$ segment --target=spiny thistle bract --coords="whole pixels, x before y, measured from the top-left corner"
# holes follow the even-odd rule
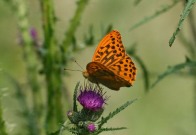
[[[106,93],[103,93],[103,89],[94,85],[90,83],[88,83],[83,86],[79,86],[79,82],[76,86],[73,98],[74,102],[73,103],[73,110],[68,111],[67,114],[68,119],[60,130],[60,135],[61,135],[62,131],[63,130],[67,130],[73,133],[73,134],[82,135],[96,135],[104,131],[110,131],[126,129],[125,127],[121,127],[113,128],[114,127],[106,128],[101,127],[109,120],[114,116],[123,110],[135,101],[136,99],[127,102],[118,108],[114,111],[109,113],[109,115],[105,117],[101,117],[105,107],[104,107],[108,98],[108,96],[106,96]],[[82,109],[78,111],[76,99],[82,106]],[[97,120],[101,119],[100,120],[100,121]]]

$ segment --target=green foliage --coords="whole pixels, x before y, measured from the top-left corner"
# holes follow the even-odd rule
[[[99,125],[99,128],[103,128],[102,127],[106,122],[107,124],[108,119],[109,120],[119,113],[133,103],[138,99],[135,99],[133,100],[128,101],[121,106],[117,108],[117,109],[112,112],[110,112],[108,116],[104,117],[103,116],[99,122],[98,121]]]
[[[72,134],[83,135],[83,134],[90,135],[97,135],[105,131],[112,131],[126,129],[126,127],[121,127],[113,128],[115,127],[107,128],[103,128],[102,126],[109,121],[109,120],[122,111],[138,99],[136,99],[128,101],[114,111],[110,113],[109,114],[109,115],[104,118],[103,116],[100,121],[96,122],[104,111],[104,109],[102,109],[95,111],[89,110],[84,108],[81,110],[73,111],[69,111],[68,114],[67,113],[69,119],[66,120],[64,124],[62,124],[61,128],[55,132],[54,132],[50,135],[55,135],[59,133],[59,135],[62,135],[64,130],[66,130],[72,133]],[[73,93],[74,106],[76,106],[76,93],[81,89],[78,89],[79,85],[79,83],[77,83],[75,88],[74,95]],[[89,123],[94,125],[96,128],[97,129],[93,132],[89,132],[88,128],[87,128]],[[84,87],[89,87],[86,84]],[[92,86],[90,85],[89,85],[90,88]],[[80,87],[82,87],[81,85]],[[92,88],[93,90],[93,87]]]
[[[132,26],[129,30],[130,31],[131,31],[143,25],[159,16],[164,13],[165,13],[174,7],[180,0],[174,0],[172,4],[171,5],[167,5],[163,6],[162,7],[161,9],[157,11],[153,14],[150,16],[144,18]]]
[[[25,0],[19,0],[15,1],[9,1],[9,4],[12,5],[14,10],[13,10],[16,15],[17,19],[17,24],[21,33],[21,37],[23,41],[24,46],[23,47],[23,51],[24,59],[26,63],[26,69],[28,73],[27,76],[30,87],[31,86],[33,94],[34,109],[36,116],[27,122],[31,122],[28,124],[31,125],[34,120],[38,122],[39,120],[37,119],[41,116],[38,116],[42,110],[39,108],[40,104],[40,99],[41,99],[39,91],[40,87],[40,85],[37,79],[38,79],[38,73],[36,52],[31,50],[34,50],[33,43],[33,42],[29,33],[30,28],[29,25],[28,15],[27,11],[26,2]],[[35,126],[29,127],[29,128],[31,133],[33,134],[37,134],[37,132],[36,132],[38,129],[34,123],[33,125]],[[12,83],[13,81],[16,87],[17,87],[18,93],[19,94],[19,88],[12,78]],[[26,113],[32,116],[29,117],[33,117],[32,114]],[[24,95],[19,95],[21,96],[23,96]],[[31,132],[32,131],[33,129],[33,132]],[[37,126],[39,126],[38,124]]]
[[[102,128],[97,131],[97,132],[90,134],[93,135],[97,135],[103,132],[110,131],[110,132],[113,131],[128,129],[125,127],[119,127],[115,128],[111,127],[113,128]]]
[[[88,34],[84,34],[84,42],[86,46],[91,45],[93,45],[95,41],[95,36],[92,34],[94,34],[93,29],[93,25],[90,25],[88,32]]]
[[[106,131],[112,131],[119,130],[128,129],[125,127],[119,127],[115,128],[111,127],[112,128],[101,128],[101,132]]]
[[[180,19],[178,23],[178,25],[175,31],[169,41],[169,46],[171,47],[173,43],[175,40],[176,36],[178,33],[182,28],[183,23],[185,19],[189,14],[196,0],[188,0],[186,3],[185,7],[180,17]]]
[[[63,119],[63,113],[62,94],[62,90],[63,86],[62,81],[62,75],[61,77],[62,71],[62,60],[62,52],[59,48],[59,45],[57,45],[57,41],[55,36],[55,26],[56,22],[54,10],[54,5],[53,0],[42,0],[44,1],[40,1],[40,3],[42,14],[42,20],[44,20],[42,23],[43,27],[44,41],[42,47],[43,45],[43,50],[47,50],[45,54],[43,54],[42,61],[43,66],[44,70],[44,74],[46,83],[47,95],[47,101],[46,105],[48,109],[47,110],[45,120],[46,129],[45,130],[50,133],[54,131],[58,126],[56,123],[57,123]]]
[[[113,30],[113,25],[112,24],[108,25],[104,30],[104,27],[102,27],[102,36],[100,37],[103,37],[107,34]],[[101,40],[101,39],[100,38],[100,40]]]
[[[176,65],[168,68],[165,72],[158,76],[158,79],[152,84],[152,88],[153,87],[159,82],[167,76],[176,72],[186,67],[196,67],[196,62],[194,61],[187,60],[185,63],[179,64]]]
[[[57,45],[57,40],[55,36],[55,29],[54,29],[56,22],[56,18],[54,10],[54,5],[52,0],[45,0],[40,2],[43,24],[44,42],[41,46],[40,50],[44,50],[44,53],[41,52],[41,55],[37,56],[37,52],[35,50],[35,46],[32,40],[33,40],[29,32],[30,28],[29,25],[29,21],[26,4],[26,1],[20,0],[15,1],[9,0],[11,1],[6,1],[12,8],[15,14],[18,19],[18,24],[21,34],[21,38],[24,45],[23,48],[24,58],[26,63],[28,76],[28,81],[33,93],[33,97],[32,101],[34,106],[30,112],[34,113],[38,116],[33,116],[36,118],[37,124],[29,124],[34,125],[40,127],[39,122],[43,121],[43,107],[39,107],[43,105],[42,97],[40,91],[40,82],[38,82],[38,72],[37,67],[39,64],[43,64],[43,71],[42,75],[44,75],[46,79],[47,101],[46,108],[48,108],[46,115],[45,121],[46,125],[46,132],[52,131],[56,128],[58,123],[63,120],[63,114],[64,116],[62,101],[62,90],[63,86],[62,81],[62,66],[66,65],[67,61],[66,56],[67,52],[66,51],[68,47],[61,49],[60,48],[61,45]],[[80,0],[78,3],[78,9],[76,10],[76,14],[72,21],[66,36],[65,41],[69,41],[65,46],[68,44],[71,45],[69,40],[73,37],[76,30],[79,25],[81,15],[87,4],[88,0]],[[41,58],[41,63],[37,64],[39,63]],[[34,133],[37,135],[38,133]],[[39,60],[38,62],[37,57]]]
[[[64,73],[63,69],[68,63],[72,53],[82,50],[77,46],[78,42],[75,34],[80,25],[84,11],[90,1],[88,0],[78,0],[76,4],[76,8],[71,20],[69,27],[66,28],[63,40],[60,41],[55,37],[56,33],[57,17],[55,11],[54,0],[40,0],[41,17],[40,21],[42,25],[43,41],[39,47],[35,45],[34,39],[29,33],[31,23],[29,20],[27,1],[23,0],[3,0],[9,6],[10,6],[13,13],[17,19],[17,23],[22,41],[22,51],[24,59],[26,65],[27,81],[31,91],[28,94],[15,78],[6,74],[5,77],[15,89],[15,97],[19,103],[23,111],[17,113],[21,117],[27,121],[24,129],[28,130],[29,135],[47,134],[54,135],[62,135],[63,131],[67,130],[74,134],[80,135],[81,134],[88,134],[95,135],[107,131],[112,131],[126,129],[125,127],[113,128],[115,127],[107,128],[101,127],[112,118],[138,99],[135,99],[127,102],[112,112],[106,117],[102,117],[98,123],[98,130],[93,133],[89,133],[84,126],[87,123],[79,123],[92,116],[85,117],[88,113],[78,116],[76,122],[71,124],[70,120],[65,121],[59,130],[55,130],[59,127],[58,123],[64,121],[65,114],[64,109],[68,110],[67,106],[70,103],[68,94],[64,96],[62,91],[68,92],[63,81]],[[187,0],[187,1],[180,17],[177,27],[169,41],[170,47],[173,44],[177,35],[182,28],[184,20],[189,17],[194,42],[187,38],[181,33],[179,38],[189,54],[192,60],[187,60],[186,62],[169,67],[166,71],[162,73],[152,85],[153,87],[165,78],[170,75],[186,67],[190,69],[187,75],[195,75],[196,59],[196,55],[195,46],[196,42],[195,38],[196,34],[195,29],[194,17],[190,12],[193,8],[195,0]],[[150,82],[149,82],[151,75],[149,70],[146,66],[141,56],[137,54],[134,46],[127,51],[139,65],[142,73],[146,92],[148,92],[150,88]],[[151,21],[165,13],[174,7],[181,0],[173,0],[171,4],[164,6],[153,14],[144,18],[132,26],[129,31],[131,31]],[[95,37],[94,25],[90,24],[88,31],[88,33],[84,32],[83,41],[86,47],[96,44],[99,38]],[[3,109],[0,103],[0,135],[7,135],[5,122],[3,119]],[[73,101],[73,111],[75,116],[78,115],[77,100],[77,91],[79,86],[78,82],[74,90]],[[104,36],[114,28],[115,29],[114,25],[112,23],[106,27],[105,23],[101,29],[101,37]],[[144,1],[139,0],[135,0],[133,5],[137,6]],[[39,73],[40,67],[42,68],[42,77]],[[45,78],[44,83],[38,79]],[[43,89],[47,96],[42,94]],[[33,96],[26,96],[30,93]],[[26,100],[30,100],[30,105]],[[39,52],[36,50],[44,50]],[[62,102],[64,100],[67,102]]]
[[[62,135],[64,130],[69,130],[69,128],[65,126],[68,124],[68,120],[66,120],[61,126],[61,128],[50,135]]]
[[[76,85],[74,92],[73,99],[73,111],[76,112],[78,111],[77,106],[77,102],[76,104],[77,100],[77,94],[78,88],[80,83],[78,82]]]
[[[37,124],[35,115],[34,115],[28,106],[27,100],[25,95],[23,91],[24,91],[20,84],[11,76],[8,74],[4,74],[4,78],[8,80],[9,83],[13,85],[15,92],[15,98],[16,96],[18,103],[19,101],[20,106],[22,109],[22,111],[18,112],[17,111],[18,117],[24,118],[22,119],[26,119],[27,123],[24,127],[28,131],[29,135],[33,135],[38,133],[38,126]]]
[[[3,119],[3,115],[1,105],[0,106],[0,135],[9,135],[6,133],[5,122]],[[0,103],[1,103],[1,102],[0,101]]]
[[[77,2],[77,8],[75,13],[72,19],[71,20],[69,29],[67,30],[65,35],[66,37],[64,39],[62,44],[65,52],[66,52],[69,47],[71,44],[71,42],[73,38],[77,28],[79,26],[82,14],[88,2],[88,0],[81,0]]]
[[[135,4],[136,6],[143,0],[135,0],[134,2],[134,6]]]

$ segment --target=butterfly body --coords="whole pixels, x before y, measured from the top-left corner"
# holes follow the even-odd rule
[[[83,76],[93,83],[99,84],[99,83],[113,90],[119,90],[121,86],[122,87],[128,87],[132,86],[136,76],[136,68],[133,62],[130,57],[126,54],[124,47],[122,43],[120,34],[118,31],[114,30],[108,34],[102,39],[97,48],[92,59],[92,62],[88,63],[86,67],[86,71],[83,72]]]

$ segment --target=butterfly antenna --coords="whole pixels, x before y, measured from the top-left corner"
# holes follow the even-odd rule
[[[76,70],[64,68],[64,70],[75,71],[83,72],[84,71],[78,70]]]
[[[69,70],[69,71],[79,71],[79,72],[83,72],[85,70],[82,68],[82,66],[80,66],[80,64],[73,58],[72,59],[82,70],[73,70],[73,69],[67,69],[67,68],[64,68],[64,70]],[[83,70],[83,71],[82,70]]]
[[[84,72],[84,70],[80,64],[74,59],[74,61]]]

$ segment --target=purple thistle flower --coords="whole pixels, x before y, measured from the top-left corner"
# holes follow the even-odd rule
[[[103,107],[103,106],[105,103],[106,98],[103,96],[102,91],[97,88],[99,87],[94,87],[91,85],[87,86],[87,85],[85,86],[80,88],[80,93],[78,97],[77,98],[78,102],[84,107],[82,108],[93,111],[98,111],[104,108]]]
[[[33,43],[38,50],[40,54],[41,53],[41,49],[40,51],[42,43],[40,41],[38,36],[38,32],[35,28],[31,27],[33,28],[30,28],[29,33]]]
[[[33,41],[36,42],[37,42],[38,36],[37,32],[35,28],[31,28],[30,31],[30,35]]]
[[[88,131],[90,132],[94,132],[96,129],[96,127],[94,123],[89,123],[87,126]]]

